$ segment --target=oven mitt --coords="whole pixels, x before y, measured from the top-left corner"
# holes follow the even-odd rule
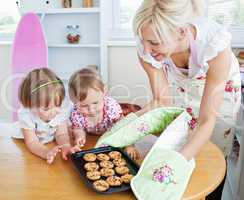
[[[180,200],[187,186],[188,182],[195,167],[195,163],[194,159],[188,161],[180,154],[177,151],[186,143],[188,134],[188,122],[190,118],[189,114],[187,112],[183,112],[168,126],[160,136],[147,155],[142,163],[139,171],[136,176],[132,179],[131,183],[131,187],[134,193],[138,200],[156,200],[160,199],[175,200]]]
[[[119,121],[108,131],[103,134],[99,139],[95,147],[98,147],[108,145],[115,147],[124,147],[133,144],[143,138],[147,135],[151,134],[160,133],[178,116],[185,110],[177,107],[161,107],[148,112],[139,117],[132,113],[131,113],[124,118]]]
[[[131,187],[134,194],[138,200],[157,200],[161,199],[174,200],[181,200],[195,166],[194,159],[188,162],[182,155],[177,152],[173,150],[166,149],[162,147],[153,149],[148,157],[144,160],[137,175],[131,180]]]

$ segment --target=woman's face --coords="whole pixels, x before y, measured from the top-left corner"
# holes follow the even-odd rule
[[[150,25],[148,24],[143,25],[141,31],[142,38],[142,42],[144,49],[145,53],[147,53],[151,55],[155,60],[160,61],[164,60],[165,58],[169,58],[172,54],[177,52],[178,44],[177,40],[176,38],[174,43],[173,41],[169,44],[170,43],[164,44],[163,42],[159,42],[157,39],[157,38]]]

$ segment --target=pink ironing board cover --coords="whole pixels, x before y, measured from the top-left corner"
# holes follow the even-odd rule
[[[39,18],[36,14],[32,13],[26,13],[21,19],[19,23],[16,31],[14,40],[12,48],[12,77],[13,75],[12,84],[12,105],[13,113],[12,118],[14,122],[17,118],[17,109],[19,108],[18,93],[18,89],[23,78],[27,73],[33,69],[41,67],[48,67],[48,52],[45,38]]]

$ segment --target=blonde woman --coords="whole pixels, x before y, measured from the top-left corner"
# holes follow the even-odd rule
[[[240,104],[240,84],[239,66],[237,60],[232,52],[230,47],[231,37],[230,33],[222,26],[213,21],[202,17],[203,4],[201,0],[144,0],[137,12],[134,18],[134,31],[137,38],[137,47],[139,60],[149,79],[153,95],[153,100],[141,111],[144,112],[158,106],[178,106],[187,108],[193,117],[190,126],[193,130],[193,134],[180,151],[183,156],[189,160],[196,155],[203,146],[212,136],[212,140],[221,148],[226,155],[230,152],[233,136],[233,131]]]

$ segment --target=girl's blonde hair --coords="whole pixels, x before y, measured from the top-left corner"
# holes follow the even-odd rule
[[[143,0],[143,1],[136,14],[133,21],[133,27],[135,35],[139,35],[141,38],[141,29],[144,24],[150,24],[152,29],[156,35],[158,41],[166,43],[172,39],[172,35],[175,35],[177,32],[177,28],[182,27],[190,23],[195,19],[203,14],[204,4],[202,0]]]
[[[74,73],[71,77],[69,81],[69,93],[70,97],[73,102],[80,101],[82,101],[86,99],[88,91],[91,88],[95,90],[104,92],[104,88],[105,86],[99,74],[95,69],[89,68],[84,68]]]
[[[48,107],[49,103],[53,101],[56,106],[61,106],[63,100],[65,96],[65,91],[64,86],[62,82],[56,75],[56,74],[49,69],[47,68],[38,68],[40,69],[35,69],[28,73],[27,75],[22,82],[19,88],[19,99],[23,106],[27,108],[39,107],[43,106],[44,107]]]

